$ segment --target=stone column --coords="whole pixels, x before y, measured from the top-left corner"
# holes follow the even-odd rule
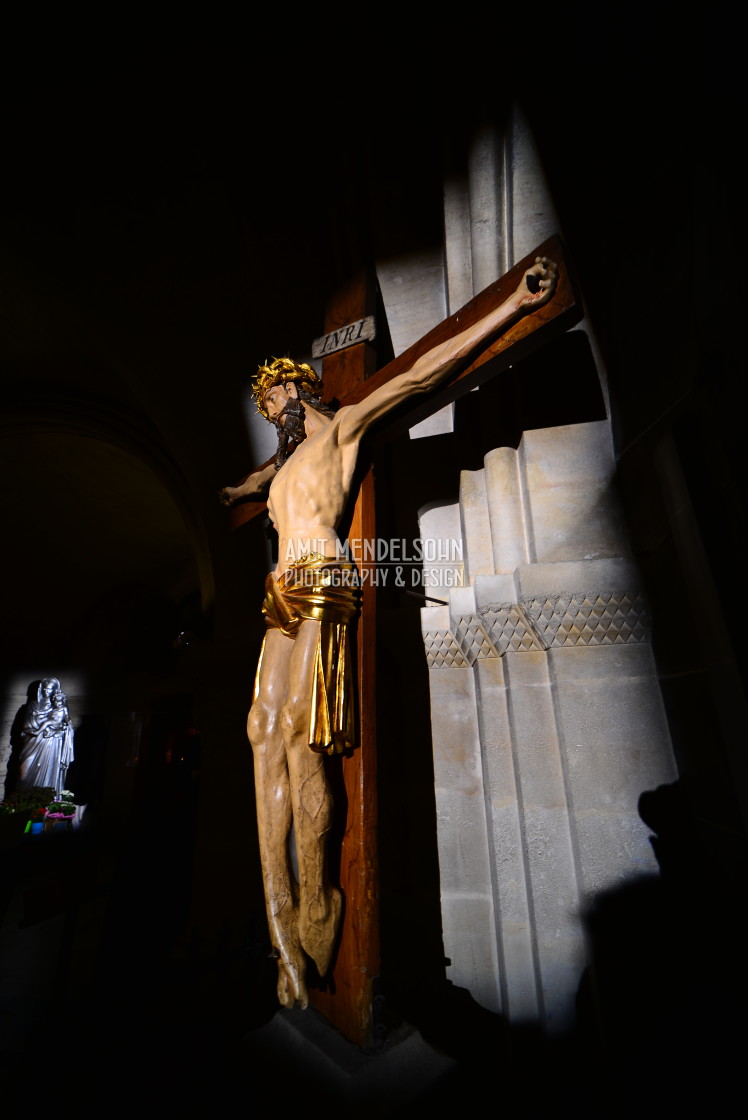
[[[585,960],[583,912],[596,893],[656,867],[646,829],[636,812],[639,794],[675,778],[673,757],[650,646],[646,607],[635,564],[629,559],[612,486],[614,463],[605,422],[527,432],[518,451],[505,448],[488,454],[483,471],[464,473],[459,507],[467,586],[447,591],[450,605],[421,611],[430,674],[444,939],[450,978],[487,1007],[515,1021],[540,1020],[550,1032],[568,1025]],[[445,507],[423,513],[421,537],[458,524],[458,512]]]

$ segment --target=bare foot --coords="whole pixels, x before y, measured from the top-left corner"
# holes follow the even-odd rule
[[[280,1004],[284,1007],[291,1008],[297,1003],[304,1009],[308,1006],[308,995],[305,982],[306,961],[300,946],[294,942],[290,944],[289,939],[284,939],[284,944],[282,948],[273,947],[273,955],[277,961],[278,967],[278,976],[277,993]]]
[[[307,963],[300,941],[298,927],[298,909],[287,897],[277,911],[269,913],[269,925],[273,946],[272,954],[278,964],[278,976],[277,993],[280,1004],[284,1007],[291,1008],[297,1003],[303,1008],[308,1007],[308,996],[305,981]]]
[[[299,935],[302,947],[315,963],[320,976],[324,976],[329,970],[336,944],[342,913],[342,894],[337,888],[329,888],[326,894],[323,914],[311,914],[301,907],[299,917]],[[310,906],[310,910],[317,909]]]
[[[302,972],[301,974],[288,963],[279,959],[278,964],[278,973],[277,996],[282,1007],[293,1008],[297,1002],[303,1010],[308,1007],[308,995]]]

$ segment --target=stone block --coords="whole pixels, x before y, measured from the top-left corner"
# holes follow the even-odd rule
[[[471,585],[466,587],[454,589],[450,595],[449,604],[449,613],[451,626],[462,617],[476,614],[476,601],[475,590]]]
[[[478,575],[493,575],[493,550],[486,494],[485,473],[481,471],[462,471],[460,475],[460,503],[462,534],[465,550],[464,560],[466,581],[472,583]]]
[[[525,922],[516,923],[501,916],[500,926],[502,957],[502,1012],[512,1023],[537,1022],[540,1017],[538,982],[529,925]]]
[[[547,672],[547,657],[543,652],[507,655],[506,677],[510,690],[510,725],[521,798],[525,806],[556,808],[566,803],[551,685]]]
[[[489,893],[491,880],[490,869],[490,853],[486,830],[486,820],[480,798],[471,799],[452,790],[437,786],[437,843],[442,887],[457,893]]]
[[[485,608],[491,605],[499,605],[515,604],[518,600],[518,587],[514,573],[497,574],[477,576],[474,581],[474,590],[477,610]]]
[[[422,421],[410,428],[408,433],[410,439],[426,438],[433,435],[447,434],[454,431],[454,402],[451,402]]]
[[[504,158],[504,140],[493,129],[484,127],[474,135],[470,146],[468,166],[471,258],[473,292],[477,294],[496,280],[506,268],[504,248],[505,230],[503,220],[504,199],[501,187]]]
[[[540,953],[540,982],[543,1008],[541,1017],[546,1033],[551,1036],[564,1035],[573,1029],[576,1019],[576,997],[585,964],[584,946],[581,938],[566,943],[559,938],[552,954]]]
[[[524,837],[536,927],[536,937],[539,944],[545,940],[551,945],[560,937],[575,937],[578,931],[579,899],[568,817],[565,807],[552,809],[525,806],[523,812]]]
[[[412,254],[408,257],[377,262],[377,275],[387,315],[392,344],[396,357],[445,318],[446,310],[443,257],[440,248]]]
[[[468,895],[463,892],[456,893],[442,891],[442,917],[445,954],[452,962],[447,971],[448,978],[456,985],[467,989],[482,1006],[498,1014],[501,1010],[498,955],[495,937],[495,922],[491,895]]]
[[[473,296],[472,243],[470,233],[470,193],[468,184],[463,177],[453,176],[444,183],[444,253],[446,270],[447,293],[449,313],[454,313],[466,304]]]
[[[513,247],[511,258],[513,263],[520,260],[560,228],[530,127],[523,113],[515,106],[512,111],[511,129],[509,145],[509,191],[511,199],[511,232]]]
[[[489,452],[484,459],[494,566],[494,571],[501,573],[511,573],[517,566],[526,562],[528,558],[518,456],[514,448],[502,447]]]
[[[646,790],[674,780],[675,772],[660,694],[656,681],[628,680],[623,678],[612,687],[606,682],[598,689],[590,688],[590,682],[575,684],[568,682],[558,694],[557,701],[569,788],[575,812],[583,812],[595,807],[606,810],[635,811],[639,796]]]
[[[651,833],[636,812],[606,812],[600,809],[593,809],[575,814],[575,825],[582,881],[581,897],[583,905],[588,905],[597,894],[617,887],[637,876],[657,874],[658,866],[651,843]]]
[[[618,557],[599,559],[581,559],[520,565],[516,571],[517,593],[522,600],[545,596],[560,595],[570,592],[583,591],[591,593],[604,592],[633,592],[641,587],[641,578],[637,565],[631,559]]]
[[[548,656],[552,678],[560,690],[570,684],[582,685],[586,682],[598,682],[601,687],[607,682],[614,684],[622,677],[632,680],[638,679],[649,681],[656,677],[656,673],[651,645],[647,643],[630,643],[632,644],[589,647],[581,646],[549,649]]]
[[[521,450],[526,489],[529,498],[530,554],[532,560],[541,563],[626,556],[629,552],[623,519],[613,484],[614,467],[609,426],[605,421],[529,431],[524,434]]]
[[[445,593],[436,597],[448,598],[452,588],[460,587],[465,583],[464,570],[464,548],[459,506],[456,502],[451,504],[437,503],[422,507],[418,514],[420,538],[423,543],[424,555],[423,571],[424,575],[424,588],[439,589]],[[432,561],[431,556],[437,557]]]

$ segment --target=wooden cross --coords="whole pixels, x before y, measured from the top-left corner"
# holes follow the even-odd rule
[[[339,879],[345,900],[345,915],[329,988],[323,990],[310,989],[310,1000],[351,1042],[363,1047],[373,1042],[373,988],[379,972],[379,917],[378,910],[375,685],[376,595],[374,585],[366,585],[357,631],[359,702],[359,745],[342,763],[348,814],[342,842]],[[537,256],[551,257],[559,267],[558,283],[553,298],[509,327],[458,374],[428,396],[409,401],[379,422],[374,443],[388,439],[518,362],[578,322],[583,313],[559,237],[552,237],[463,307],[377,372],[373,347],[364,342],[323,358],[322,376],[326,400],[337,399],[341,405],[355,404],[365,398],[371,391],[409,368],[417,357],[471,325],[509,297]],[[375,290],[373,278],[360,269],[328,305],[324,332],[336,331],[373,313]],[[363,474],[347,534],[351,540],[373,540],[376,536],[373,475],[370,468]],[[265,502],[244,502],[231,510],[231,527],[238,528],[266,510]]]

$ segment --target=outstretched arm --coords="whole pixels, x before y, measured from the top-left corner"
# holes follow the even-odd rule
[[[275,465],[275,460],[271,459],[257,470],[249,475],[235,487],[229,486],[222,488],[218,495],[220,503],[229,507],[241,498],[253,495],[264,495],[276,474]]]
[[[548,301],[555,290],[558,274],[557,265],[547,257],[539,257],[524,274],[515,292],[476,323],[417,358],[411,368],[376,389],[364,400],[352,406],[340,423],[339,438],[341,443],[358,441],[373,423],[413,394],[427,393],[440,384],[481,345],[527,313]]]

